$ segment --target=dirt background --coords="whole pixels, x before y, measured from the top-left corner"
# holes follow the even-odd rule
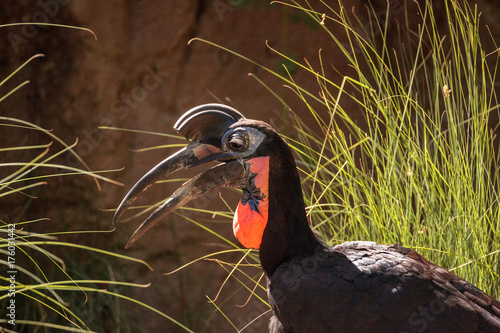
[[[0,2],[0,24],[32,21],[74,25],[91,29],[97,37],[86,31],[37,26],[0,28],[0,81],[33,55],[41,53],[45,56],[34,60],[0,88],[0,97],[27,79],[31,82],[0,103],[0,115],[22,119],[39,125],[71,144],[78,138],[76,150],[93,170],[124,169],[105,175],[121,183],[124,187],[102,182],[100,192],[92,181],[85,177],[56,177],[35,192],[36,199],[17,194],[0,202],[0,219],[9,223],[49,216],[50,222],[31,224],[31,232],[91,230],[111,230],[112,212],[104,210],[115,208],[132,185],[146,172],[176,149],[159,149],[142,152],[135,151],[147,147],[183,142],[169,138],[136,133],[100,130],[99,125],[174,134],[172,127],[177,118],[188,109],[202,103],[221,102],[232,105],[248,117],[268,121],[288,135],[293,135],[285,110],[280,101],[248,74],[252,73],[262,80],[298,114],[308,121],[308,111],[300,100],[276,78],[254,63],[246,61],[219,48],[197,41],[188,43],[192,38],[199,37],[239,53],[263,66],[280,72],[284,61],[270,47],[294,59],[306,59],[318,70],[320,48],[326,73],[333,81],[340,82],[343,76],[351,74],[346,59],[319,25],[294,9],[257,0],[159,1],[20,0]],[[229,332],[234,330],[204,295],[214,298],[228,273],[215,262],[202,261],[178,273],[167,276],[162,275],[200,256],[229,248],[220,239],[176,216],[172,216],[126,251],[123,247],[142,219],[120,224],[112,233],[60,236],[60,240],[67,240],[143,259],[154,268],[153,273],[142,265],[66,249],[68,269],[78,277],[124,280],[152,285],[143,289],[113,289],[154,306],[197,332]],[[69,298],[81,307],[98,332],[172,332],[183,331],[166,319],[146,309],[126,302],[119,306],[92,293],[86,305],[84,293],[73,293]],[[217,303],[240,328],[268,309],[253,299],[244,306],[250,294],[231,278],[224,287]],[[15,128],[1,128],[0,147],[24,144],[46,144],[52,141],[47,135]],[[500,7],[496,1],[477,1],[483,27],[488,25],[494,36],[500,36],[497,20],[500,15]],[[344,1],[347,11],[353,10],[367,23],[366,7],[370,2],[381,16],[386,14],[386,1]],[[315,77],[302,70],[289,65],[294,80],[313,92],[319,91]],[[190,215],[233,240],[230,221]],[[403,20],[404,1],[391,1],[389,34],[396,34],[397,22]],[[139,203],[151,203],[169,195],[174,187],[166,185],[158,185],[141,199]],[[34,152],[4,154],[0,161],[31,160]],[[268,313],[244,332],[266,332]],[[71,155],[62,155],[58,161],[74,167],[82,167]],[[346,36],[330,22],[326,22],[341,40]],[[238,198],[225,191],[229,204],[235,207]],[[221,200],[214,198],[213,207],[223,208]],[[484,49],[492,52],[496,46],[485,42]],[[448,23],[438,17],[442,30],[446,31]],[[316,1],[309,1],[320,11],[325,9]],[[418,24],[419,17],[410,15],[413,24]],[[359,117],[357,108],[352,106],[353,117]],[[399,48],[396,37],[391,47]],[[51,149],[61,149],[55,142]],[[239,257],[226,257],[233,262]],[[4,169],[1,175],[13,171]]]

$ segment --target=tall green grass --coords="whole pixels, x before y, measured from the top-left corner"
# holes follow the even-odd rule
[[[310,104],[311,96],[306,96],[298,86],[293,89],[309,108],[325,132],[316,136],[298,119],[299,136],[294,145],[311,191],[306,191],[309,214],[316,228],[332,243],[349,240],[370,240],[385,244],[396,243],[416,249],[431,260],[461,276],[495,297],[499,297],[500,252],[499,213],[499,152],[494,133],[498,132],[498,102],[494,85],[497,80],[499,49],[487,55],[481,44],[479,12],[464,1],[444,1],[449,30],[439,32],[431,1],[417,6],[422,21],[414,31],[407,23],[397,27],[400,49],[389,49],[388,30],[390,14],[384,22],[376,21],[377,14],[371,11],[372,30],[355,33],[353,19],[345,15],[346,8],[329,14],[323,27],[342,50],[357,75],[345,78],[340,87],[324,76],[323,68],[315,69],[320,88],[319,109]],[[358,125],[341,105],[347,98],[355,101],[364,117],[364,124]],[[329,24],[344,27],[350,46],[345,48],[328,28]],[[302,8],[320,22],[322,14],[311,8]]]

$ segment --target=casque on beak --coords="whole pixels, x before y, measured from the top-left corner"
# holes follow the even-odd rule
[[[166,215],[210,190],[222,186],[228,186],[244,177],[245,171],[244,166],[221,149],[221,136],[231,125],[244,117],[237,111],[227,106],[219,104],[205,104],[192,109],[185,113],[175,124],[174,128],[188,139],[192,140],[189,145],[161,162],[140,179],[126,195],[115,212],[113,224],[119,219],[138,196],[142,192],[159,180],[164,179],[174,172],[216,160],[225,162],[189,180],[176,190],[168,200],[154,211],[139,227],[134,233],[126,245],[126,249]]]

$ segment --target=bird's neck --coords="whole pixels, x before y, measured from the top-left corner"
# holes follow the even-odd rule
[[[288,147],[282,149],[279,156],[271,156],[269,166],[269,209],[268,222],[264,231],[260,248],[260,260],[263,269],[269,278],[281,264],[289,258],[301,255],[311,255],[323,245],[315,236],[308,223],[302,191],[301,183],[293,157]]]

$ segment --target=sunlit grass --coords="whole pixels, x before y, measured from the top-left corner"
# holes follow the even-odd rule
[[[320,89],[321,109],[312,107],[308,98],[296,86],[291,87],[314,114],[324,131],[320,136],[309,132],[301,120],[296,117],[299,137],[293,144],[301,160],[300,167],[306,175],[305,181],[312,190],[306,194],[312,223],[331,244],[349,240],[370,240],[386,244],[397,243],[416,249],[425,256],[471,282],[495,297],[499,296],[499,268],[498,252],[500,248],[498,192],[500,187],[498,169],[500,155],[495,141],[496,123],[489,121],[498,115],[498,102],[494,86],[498,69],[498,50],[488,55],[481,47],[479,32],[479,16],[476,8],[461,5],[457,2],[445,1],[450,28],[448,33],[439,35],[430,1],[418,8],[425,23],[413,32],[408,25],[400,27],[400,50],[385,48],[388,22],[375,22],[380,31],[367,31],[362,35],[355,33],[345,11],[331,14],[323,27],[328,30],[329,23],[343,26],[350,39],[351,49],[342,49],[358,75],[345,79],[340,87],[332,85],[323,74],[322,68],[316,69]],[[344,99],[356,100],[365,119],[365,124],[358,125],[341,106]],[[322,14],[309,8],[307,13],[319,20]],[[378,35],[382,42],[376,40],[373,35]],[[347,89],[347,82],[354,89]],[[371,72],[365,70],[367,63]]]

